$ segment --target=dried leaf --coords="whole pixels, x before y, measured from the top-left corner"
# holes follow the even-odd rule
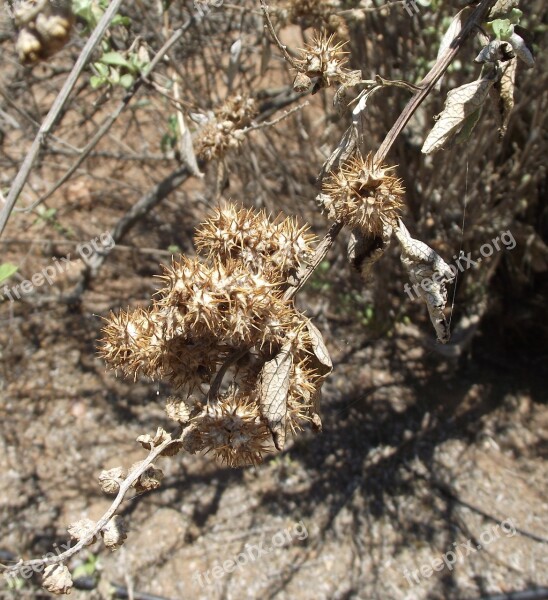
[[[470,7],[465,7],[456,14],[452,20],[448,28],[445,32],[441,40],[437,56],[438,59],[451,45],[461,32],[463,24],[472,8]]]
[[[228,90],[231,90],[233,85],[234,80],[239,70],[239,65],[242,47],[242,42],[241,37],[231,45],[230,52],[229,63],[227,73],[227,84]]]
[[[475,62],[482,64],[489,62],[494,64],[500,61],[508,61],[514,57],[514,53],[511,46],[508,42],[496,39],[495,39],[482,48],[482,49],[475,59]]]
[[[481,116],[482,108],[480,108],[466,118],[461,129],[457,135],[455,139],[456,143],[459,144],[467,141],[470,137]]]
[[[279,451],[283,450],[285,442],[286,430],[287,396],[288,395],[290,374],[293,360],[289,345],[285,345],[273,359],[265,363],[260,374],[259,393],[259,404],[261,413],[272,435],[275,446]]]
[[[330,374],[333,368],[333,367],[329,352],[326,346],[321,333],[317,327],[308,319],[307,324],[308,331],[311,341],[313,354],[316,359],[317,365],[314,365],[314,370],[324,377]]]
[[[534,66],[535,62],[534,56],[521,35],[520,35],[514,31],[507,40],[511,45],[517,57],[521,59],[529,69]]]
[[[431,321],[436,331],[438,340],[442,343],[447,343],[450,337],[449,326],[443,313],[447,300],[447,293],[446,284],[452,281],[454,277],[453,272],[449,266],[436,252],[423,242],[412,238],[400,219],[395,233],[402,248],[401,260],[408,273],[412,288],[426,303]]]
[[[505,135],[512,110],[514,106],[514,89],[517,61],[517,57],[508,62],[499,81],[495,83],[491,91],[491,95],[496,104],[499,127],[499,135],[501,138]]]
[[[329,157],[324,163],[320,172],[318,179],[318,183],[321,183],[324,177],[333,171],[353,153],[356,147],[356,134],[354,126],[350,126],[343,135],[337,147],[333,151]],[[321,198],[318,197],[322,194],[316,197],[320,202],[321,206]]]
[[[312,395],[312,402],[311,415],[313,428],[317,431],[321,431],[322,427],[320,412],[321,388],[325,379],[331,372],[333,367],[329,352],[325,344],[322,334],[312,322],[308,320],[307,327],[312,345],[313,356],[309,359],[312,365],[312,369],[320,376],[316,383],[316,388]]]
[[[188,168],[191,173],[195,176],[201,178],[204,176],[200,171],[194,151],[191,132],[187,126],[182,111],[179,111],[177,116],[180,133],[179,149],[180,151],[181,159]]]
[[[352,126],[354,129],[354,136],[358,143],[358,147],[364,156],[367,154],[367,149],[365,146],[365,140],[368,135],[366,127],[367,120],[366,119],[367,100],[377,91],[382,88],[380,86],[376,86],[359,95],[356,107],[352,110]]]
[[[482,107],[495,80],[493,76],[488,76],[464,85],[449,92],[447,96],[444,109],[425,141],[422,148],[423,153],[428,154],[441,148],[456,134],[461,130],[467,117]]]
[[[363,279],[367,280],[371,272],[374,265],[384,254],[389,245],[392,234],[392,227],[385,225],[383,229],[383,233],[382,237],[365,237],[362,231],[356,230],[352,231],[349,241],[347,251],[347,256],[352,267],[359,271]]]
[[[471,9],[471,7],[465,7],[458,12],[453,19],[444,34],[441,40],[437,56],[437,59],[449,48],[453,42],[459,35],[462,29],[463,24]],[[443,77],[441,77],[436,84],[436,89],[440,90]]]

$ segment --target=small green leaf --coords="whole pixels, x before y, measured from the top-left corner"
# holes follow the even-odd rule
[[[114,68],[110,67],[109,78],[109,82],[114,85],[117,85],[120,81],[120,75],[119,71]]]
[[[515,25],[519,24],[520,20],[523,15],[523,12],[517,8],[513,8],[510,13],[508,17],[511,23]]]
[[[128,67],[128,63],[126,59],[120,53],[111,51],[104,53],[100,59],[100,63],[101,62],[107,65]]]
[[[2,263],[4,264],[0,264],[0,283],[7,279],[17,272],[18,268],[18,267],[10,263]]]
[[[497,38],[501,40],[505,40],[510,37],[513,32],[513,26],[509,19],[495,19],[491,24],[494,33]]]
[[[90,84],[92,88],[93,89],[97,89],[103,85],[107,82],[106,78],[93,75],[93,76],[90,77]]]
[[[93,66],[97,71],[99,75],[104,77],[108,76],[108,66],[104,64],[98,62],[93,64]]]
[[[119,25],[123,26],[128,27],[131,25],[131,18],[117,14],[113,19],[112,21],[112,25],[114,26]]]
[[[173,254],[181,254],[181,248],[176,244],[172,244],[168,246],[167,251]]]
[[[120,85],[124,87],[125,89],[129,89],[133,84],[134,83],[134,79],[133,75],[129,74],[124,74],[120,79]]]

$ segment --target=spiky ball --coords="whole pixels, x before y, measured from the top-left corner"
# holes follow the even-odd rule
[[[209,258],[217,256],[226,261],[231,259],[243,261],[254,272],[262,271],[274,282],[291,269],[296,268],[312,255],[315,236],[308,233],[308,226],[300,226],[296,219],[279,217],[273,221],[269,219],[264,211],[259,212],[232,205],[226,205],[215,210],[210,218],[200,226],[195,236],[195,244],[199,252]]]
[[[205,407],[201,414],[193,420],[197,424],[203,444],[203,449],[212,452],[216,460],[231,467],[251,465],[255,465],[262,462],[264,455],[272,446],[271,435],[262,421],[257,404],[251,398],[234,391],[230,391],[219,399],[215,403]]]
[[[403,205],[404,190],[401,180],[390,174],[394,167],[380,166],[373,163],[372,155],[370,153],[365,159],[360,155],[355,156],[340,166],[339,170],[330,174],[324,181],[322,189],[324,195],[324,206],[330,218],[341,221],[351,228],[362,230],[367,236],[381,237],[385,225],[395,226]]]

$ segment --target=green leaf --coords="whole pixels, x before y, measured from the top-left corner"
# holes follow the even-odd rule
[[[114,26],[119,25],[123,26],[128,27],[131,25],[131,18],[117,14],[115,16],[112,21],[112,25]]]
[[[509,19],[496,19],[490,24],[496,37],[501,40],[505,40],[510,37],[513,32],[513,26]]]
[[[90,84],[92,88],[93,89],[97,89],[103,85],[107,82],[106,78],[93,75],[93,76],[90,77]]]
[[[108,66],[104,64],[97,62],[92,64],[94,68],[95,68],[99,75],[104,77],[108,76]]]
[[[18,267],[10,263],[2,263],[4,264],[0,264],[0,283],[9,278],[18,271]]]
[[[107,65],[114,66],[120,66],[127,67],[130,65],[125,58],[121,54],[117,52],[112,51],[104,53],[100,59],[100,62]]]
[[[120,81],[120,75],[119,71],[111,67],[109,73],[109,82],[113,85],[117,85]]]
[[[129,74],[124,74],[120,79],[120,85],[124,87],[125,89],[129,89],[133,84],[134,83],[134,79],[133,75]]]

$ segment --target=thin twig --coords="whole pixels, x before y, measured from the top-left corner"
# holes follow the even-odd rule
[[[55,184],[53,187],[41,196],[31,205],[25,208],[23,212],[30,212],[56,192],[74,173],[80,166],[122,113],[143,83],[148,82],[148,77],[172,46],[178,41],[195,20],[191,17],[184,25],[177,29],[156,54],[145,70],[135,81],[133,85],[113,112],[107,118],[88,143],[82,150],[81,154],[75,162]]]
[[[27,566],[34,570],[38,567],[65,562],[71,557],[80,551],[94,538],[103,530],[118,509],[131,487],[155,460],[171,445],[176,443],[180,443],[181,439],[182,427],[178,427],[163,443],[151,450],[149,454],[135,470],[132,470],[120,485],[120,488],[116,497],[108,509],[98,521],[86,537],[77,542],[75,545],[59,555],[25,561],[21,560],[17,564],[7,568],[4,574],[17,573]]]
[[[122,3],[122,0],[112,0],[83,49],[61,90],[54,101],[51,108],[43,122],[12,184],[5,203],[0,213],[0,236],[4,230],[10,215],[17,200],[29,176],[34,163],[50,131],[58,118],[90,56],[100,41]]]
[[[288,117],[292,114],[300,110],[309,105],[308,101],[305,102],[289,110],[284,112],[281,116],[271,121],[266,121],[259,123],[261,124],[252,125],[243,129],[243,133],[247,133],[253,131],[273,126],[277,124]]]
[[[269,14],[269,9],[265,1],[266,0],[260,0],[261,7],[263,11],[265,17],[266,23],[266,27],[269,31],[274,41],[281,51],[284,57],[293,68],[298,70],[298,66],[295,60],[290,55],[287,50],[287,46],[283,45],[279,39],[276,33]]]

